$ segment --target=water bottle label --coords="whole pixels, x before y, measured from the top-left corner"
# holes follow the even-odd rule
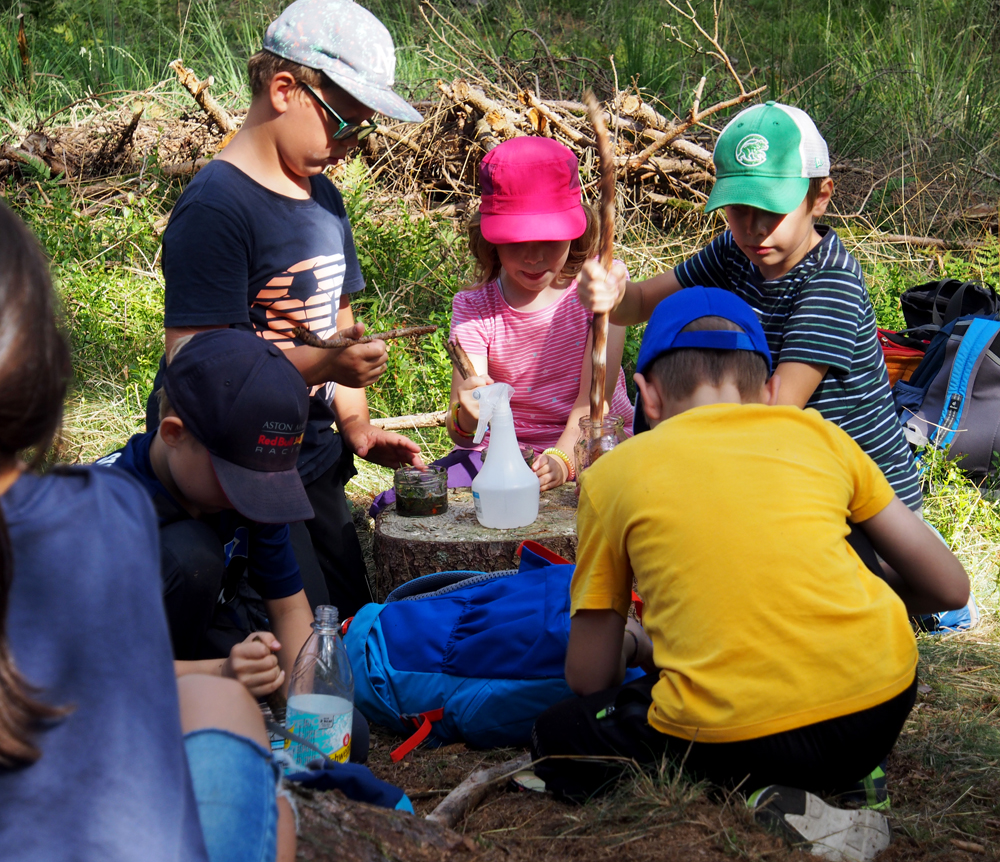
[[[474,504],[475,511],[478,517],[482,517],[482,505],[479,493],[477,491],[473,491],[472,493]]]
[[[288,731],[304,738],[323,751],[336,762],[347,762],[350,756],[351,746],[352,712],[333,715],[318,715],[298,712],[290,706],[288,710],[287,727]],[[298,764],[305,766],[310,760],[318,759],[318,753],[301,745],[285,740],[285,747]]]

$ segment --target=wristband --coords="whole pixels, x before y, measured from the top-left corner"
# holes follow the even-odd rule
[[[572,461],[566,453],[559,449],[554,447],[551,447],[544,450],[541,454],[546,455],[552,455],[561,459],[566,465],[568,472],[568,476],[567,481],[573,481],[575,478],[575,470]]]
[[[457,400],[452,406],[451,413],[452,426],[456,433],[462,437],[470,439],[475,437],[475,432],[471,433],[468,433],[461,427],[458,416],[460,404]]]

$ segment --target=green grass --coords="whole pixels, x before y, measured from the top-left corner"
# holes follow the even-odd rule
[[[879,324],[900,329],[899,294],[910,285],[947,275],[1000,285],[1000,246],[992,239],[977,251],[937,254],[878,241],[871,227],[933,225],[934,207],[959,203],[970,193],[970,165],[997,173],[996,69],[989,59],[995,36],[985,0],[916,0],[906,7],[872,0],[862,4],[818,4],[797,0],[748,0],[723,11],[721,34],[749,81],[769,83],[771,93],[814,111],[836,154],[891,173],[873,190],[861,219],[831,220],[864,270]],[[136,181],[133,192],[103,208],[85,208],[73,188],[39,173],[0,190],[35,230],[49,253],[72,345],[75,373],[58,457],[91,462],[142,429],[145,401],[162,348],[162,281],[155,221],[169,211],[182,187],[159,178]],[[986,500],[946,462],[929,460],[925,517],[941,531],[968,570],[987,624],[970,635],[920,639],[921,677],[928,684],[893,756],[903,785],[894,798],[901,830],[925,846],[947,850],[950,838],[980,838],[998,818],[1000,742],[997,726],[1000,655],[996,632],[999,608],[1000,505]],[[661,0],[635,5],[613,0],[490,0],[478,6],[440,4],[454,28],[428,13],[452,47],[431,42],[417,0],[376,0],[371,5],[389,24],[400,47],[400,80],[417,94],[430,94],[436,77],[496,73],[489,58],[499,59],[526,83],[553,94],[550,53],[564,97],[576,97],[585,84],[610,81],[612,55],[622,84],[639,75],[637,84],[669,110],[683,111],[707,60],[673,41],[661,24],[679,21]],[[24,78],[14,44],[16,6],[0,7],[0,116],[21,129],[91,92],[149,89],[170,78],[165,64],[179,55],[201,75],[215,75],[214,91],[232,108],[247,104],[242,69],[276,4],[237,4],[40,0],[26,4],[35,81]],[[352,300],[357,316],[375,330],[430,321],[441,327],[431,338],[391,345],[389,371],[367,392],[374,416],[441,410],[447,397],[451,369],[443,348],[452,297],[471,277],[461,224],[411,207],[380,187],[357,161],[338,174],[351,217],[368,289]],[[636,277],[649,276],[685,258],[719,232],[720,220],[686,212],[670,222],[654,221],[647,212],[626,208],[615,250]],[[690,788],[642,784],[643,805],[683,809]],[[361,498],[389,485],[389,472],[363,463],[349,491]],[[429,458],[450,448],[442,431],[415,433]],[[720,834],[720,846],[736,856],[752,856],[730,824]],[[624,362],[630,375],[643,329],[630,329]],[[701,3],[699,13],[708,23],[710,6]],[[174,102],[190,111],[186,96]]]

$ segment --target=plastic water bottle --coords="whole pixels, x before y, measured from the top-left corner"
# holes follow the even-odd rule
[[[350,758],[354,692],[352,672],[346,650],[340,637],[338,608],[331,606],[317,606],[312,626],[313,631],[303,646],[294,664],[287,703],[286,729],[310,742],[336,761],[345,762]],[[302,767],[320,757],[318,753],[298,743],[286,743],[288,753]]]
[[[525,462],[516,438],[510,402],[514,389],[504,382],[476,388],[473,395],[479,402],[479,420],[474,442],[481,442],[489,425],[491,435],[486,457],[482,468],[471,484],[477,519],[484,527],[506,529],[527,526],[536,521],[539,506],[540,484],[538,477]]]

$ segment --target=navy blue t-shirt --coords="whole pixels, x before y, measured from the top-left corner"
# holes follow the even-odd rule
[[[234,510],[225,510],[199,519],[214,530],[226,553],[227,583],[232,567],[238,566],[245,570],[249,585],[264,599],[279,599],[295,594],[303,589],[300,570],[291,545],[288,524],[263,524],[251,521]],[[155,475],[150,458],[150,445],[157,432],[134,435],[123,448],[97,461],[98,465],[123,470],[139,480],[153,502],[161,528],[173,522],[190,518]]]
[[[360,291],[364,286],[349,222],[339,190],[322,174],[311,178],[311,198],[302,201],[272,192],[229,163],[215,160],[202,169],[180,197],[163,238],[163,266],[165,281],[165,327],[212,326],[226,325],[250,330],[286,349],[300,344],[289,333],[292,328],[303,325],[321,338],[333,337],[341,295]],[[334,384],[315,387],[310,404],[310,415],[298,464],[303,481],[308,484],[339,460],[342,449],[341,437],[330,427],[335,418],[331,408]]]
[[[48,704],[72,706],[72,712],[35,736],[43,756],[35,764],[14,770],[0,769],[0,857],[11,862],[99,860],[106,862],[207,862],[182,736],[171,646],[162,599],[156,518],[148,495],[130,476],[116,471],[76,466],[40,477],[24,473],[1,498],[13,550],[13,577],[7,623],[10,648],[18,669]]]

